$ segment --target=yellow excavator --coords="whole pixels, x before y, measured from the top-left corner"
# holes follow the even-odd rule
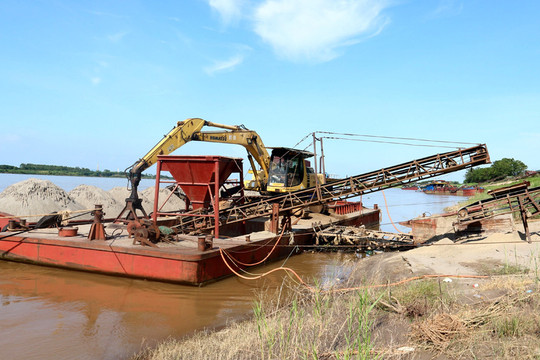
[[[246,148],[251,168],[252,179],[244,180],[244,189],[253,190],[268,194],[288,192],[315,186],[317,181],[321,184],[325,184],[325,175],[315,173],[306,159],[314,155],[310,152],[282,147],[271,148],[271,156],[258,134],[242,125],[225,125],[211,122],[198,118],[192,118],[178,122],[176,126],[143,157],[126,170],[131,186],[131,196],[126,201],[126,207],[122,213],[127,210],[134,212],[136,208],[143,211],[137,192],[137,188],[141,178],[142,172],[157,162],[159,155],[167,155],[190,141],[200,141],[241,145]],[[204,127],[210,127],[222,129],[221,131],[212,131],[204,132],[200,130]],[[260,169],[256,167],[255,162],[259,165]]]

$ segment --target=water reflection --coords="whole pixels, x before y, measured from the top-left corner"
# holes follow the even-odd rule
[[[250,312],[257,293],[263,289],[271,294],[279,292],[285,273],[276,272],[261,280],[251,281],[232,277],[201,288],[121,278],[0,261],[0,346],[2,359],[118,359],[127,358],[146,344],[151,344],[169,337],[181,337],[199,329],[221,327],[231,320],[247,316]],[[295,269],[302,278],[309,282],[316,278],[320,279],[323,287],[346,279],[355,261],[362,261],[351,254],[304,254],[287,259],[285,266]],[[458,201],[459,197],[441,197],[394,189],[386,191],[391,216],[395,222],[409,219],[426,211],[436,213]],[[388,222],[381,194],[372,194],[363,198],[365,204],[378,203],[382,209],[384,225]],[[251,270],[258,274],[282,265],[284,261]]]
[[[12,359],[74,358],[81,359],[113,359],[124,358],[139,350],[142,344],[150,344],[170,336],[181,337],[198,329],[224,326],[230,320],[240,318],[249,314],[257,291],[263,288],[271,292],[277,292],[282,283],[284,273],[278,273],[257,281],[229,278],[202,288],[113,277],[0,261],[0,322],[2,326],[0,333],[0,345],[3,350],[1,358]],[[305,280],[321,276],[324,282],[330,282],[347,276],[347,268],[339,265],[346,255],[330,254],[305,254],[287,259],[286,265],[295,269]],[[256,268],[254,272],[261,273],[281,264],[273,264],[268,266]]]

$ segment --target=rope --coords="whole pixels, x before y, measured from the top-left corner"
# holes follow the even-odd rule
[[[483,279],[488,278],[491,276],[481,275],[453,275],[447,274],[443,275],[435,274],[427,274],[429,275],[424,275],[407,278],[396,282],[385,284],[368,285],[357,287],[337,289],[329,290],[329,292],[343,292],[374,288],[378,288],[390,286],[395,286],[403,284],[409,282],[417,280],[432,278],[466,278]]]
[[[388,216],[390,221],[394,228],[398,233],[406,235],[406,234],[400,231],[394,223],[390,215],[388,207],[387,200],[385,195],[384,190],[381,190],[381,191],[383,195],[386,209],[387,213]]]
[[[34,228],[28,228],[28,229],[17,232],[12,233],[6,236],[1,237],[0,240],[14,236],[28,232],[33,230],[37,230]],[[95,210],[92,209],[92,210],[87,209],[89,210],[85,210],[73,211],[76,212],[85,212],[78,215],[66,218],[64,219],[63,217],[62,221],[68,221],[74,218],[76,218],[82,216],[86,213],[90,213]],[[53,215],[60,216],[63,214],[46,214],[49,215]]]
[[[393,283],[370,285],[338,289],[334,289],[322,291],[309,285],[292,269],[287,267],[278,267],[259,275],[250,277],[244,276],[233,269],[226,260],[224,255],[224,251],[220,248],[220,254],[225,264],[234,274],[243,279],[248,280],[256,280],[266,276],[277,271],[284,271],[292,275],[303,285],[312,292],[329,293],[344,292],[355,291],[367,289],[394,286],[417,280],[431,278],[442,278],[446,277],[451,278],[477,278],[481,279],[485,278],[489,278],[489,276],[479,275],[453,275],[447,274],[443,275],[433,274],[411,277]]]
[[[73,211],[69,210],[59,210],[59,212],[55,213],[40,214],[28,215],[4,215],[0,215],[0,218],[16,218],[35,217],[40,217],[52,215],[59,215],[60,212],[66,211],[70,213],[77,213],[90,212],[96,210],[94,209],[85,209],[81,210],[77,210]]]
[[[396,139],[401,140],[418,141],[438,143],[447,143],[460,144],[479,145],[476,143],[461,142],[451,141],[447,141],[427,139],[417,138],[397,137],[383,136],[373,135],[359,134],[345,133],[341,133],[321,131],[316,131],[316,133],[330,134],[335,135],[351,136],[364,137],[378,138],[389,139]]]
[[[253,266],[258,265],[262,263],[267,260],[277,247],[278,244],[282,238],[283,235],[285,230],[285,226],[284,226],[281,233],[279,237],[275,242],[275,243],[270,251],[266,256],[266,257],[261,260],[258,262],[249,264],[245,263],[233,258],[227,251],[220,248],[220,251],[223,251],[231,260],[232,261],[238,264],[246,266]]]
[[[357,139],[345,138],[326,136],[324,136],[320,138],[329,139],[341,140],[352,141],[365,142],[380,143],[411,146],[422,147],[444,148],[455,149],[459,149],[459,147],[455,146],[430,145],[422,144],[415,144],[399,142],[391,141],[369,140]]]

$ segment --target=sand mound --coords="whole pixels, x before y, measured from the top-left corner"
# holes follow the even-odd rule
[[[125,199],[130,196],[130,191],[128,191],[126,187],[116,187],[112,189],[108,191],[108,192],[113,199],[117,202],[121,204],[125,204]]]
[[[33,178],[11,185],[0,194],[0,211],[15,215],[29,215],[48,214],[63,210],[76,210],[93,209],[97,203],[102,205],[107,218],[114,218],[121,212],[125,205],[125,199],[130,196],[130,191],[123,187],[117,187],[107,192],[97,187],[88,185],[79,185],[68,193],[51,182],[47,180],[33,179]],[[139,193],[144,209],[150,214],[153,210],[153,202],[155,194],[155,187],[150,187]],[[185,207],[184,201],[172,194],[161,211],[177,211]],[[160,189],[159,201],[160,207],[172,192],[167,189]],[[80,219],[92,218],[89,214]],[[30,221],[37,221],[39,218],[29,218]]]
[[[155,192],[155,187],[151,187],[139,192],[139,198],[143,199],[142,204],[148,214],[153,212],[153,207]],[[185,202],[175,195],[172,195],[161,211],[177,211],[185,208]],[[123,187],[115,187],[108,192],[116,201],[121,203],[123,208],[125,204],[125,199],[130,196],[130,191]],[[162,206],[164,202],[172,192],[167,189],[160,189],[159,198],[159,206]]]
[[[185,202],[175,195],[170,196],[171,192],[170,190],[161,188],[159,192],[159,207],[161,207],[167,199],[166,205],[160,210],[165,212],[170,211],[176,211],[185,209]],[[141,197],[148,200],[149,204],[153,205],[155,194],[155,187],[150,187],[140,192]],[[149,211],[153,211],[153,207],[151,207]],[[144,205],[144,199],[143,202]]]
[[[16,215],[33,215],[53,213],[62,210],[81,210],[86,208],[77,202],[72,198],[63,190],[50,181],[31,178],[7,187],[0,195],[0,211]],[[36,218],[30,218],[31,221],[36,221]]]
[[[122,202],[118,202],[110,193],[94,186],[88,185],[79,185],[68,193],[70,197],[80,204],[89,209],[93,209],[97,205],[102,205],[107,218],[112,217],[116,217],[124,207],[125,202],[122,198]]]

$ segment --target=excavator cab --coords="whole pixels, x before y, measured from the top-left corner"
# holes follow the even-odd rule
[[[267,189],[268,192],[288,192],[306,188],[310,186],[311,179],[310,174],[314,172],[309,168],[309,164],[305,159],[313,156],[313,153],[289,148],[277,147],[272,149],[270,160],[270,164]]]

